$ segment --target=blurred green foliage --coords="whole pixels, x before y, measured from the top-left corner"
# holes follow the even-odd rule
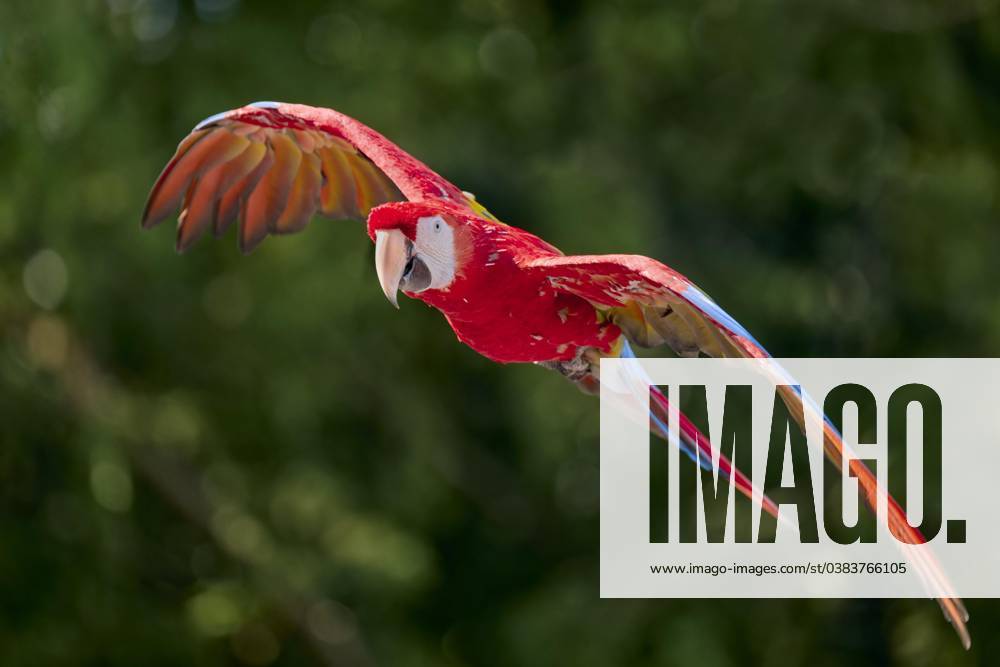
[[[719,0],[673,2],[466,0],[445,3],[228,0],[5,0],[0,6],[0,585],[0,664],[15,665],[731,665],[985,664],[997,651],[997,604],[971,600],[973,651],[966,655],[931,601],[599,601],[597,582],[597,403],[540,368],[495,366],[458,344],[440,316],[415,302],[388,308],[373,275],[370,243],[356,225],[316,222],[303,235],[268,241],[250,257],[240,257],[232,236],[177,257],[167,228],[140,234],[138,221],[146,192],[178,142],[201,117],[261,98],[335,107],[375,127],[483,201],[501,218],[540,234],[568,252],[636,252],[660,258],[694,279],[780,356],[995,356],[1000,348],[1000,231],[997,220],[1000,18],[991,1]]]

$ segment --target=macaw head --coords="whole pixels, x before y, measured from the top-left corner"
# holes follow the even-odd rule
[[[368,219],[368,232],[375,244],[376,270],[380,284],[388,300],[398,308],[397,293],[400,289],[412,296],[430,290],[448,290],[460,276],[471,252],[468,231],[463,226],[463,215],[447,204],[401,202],[386,204],[373,208]]]

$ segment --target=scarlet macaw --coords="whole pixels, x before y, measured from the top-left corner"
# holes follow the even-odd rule
[[[743,327],[685,277],[654,259],[635,255],[566,256],[543,239],[498,220],[478,202],[380,134],[352,118],[332,110],[292,104],[261,102],[208,117],[184,139],[152,188],[143,217],[143,227],[153,227],[181,207],[176,246],[182,253],[210,228],[219,236],[237,219],[239,248],[247,254],[268,235],[300,232],[315,214],[330,218],[367,220],[367,231],[375,246],[376,275],[386,296],[396,307],[398,290],[441,311],[461,342],[498,363],[534,363],[555,370],[591,394],[599,388],[599,362],[602,357],[631,356],[631,345],[654,347],[666,344],[680,356],[770,358],[767,352]],[[711,461],[712,446],[689,419],[681,414],[678,445],[697,461]],[[912,543],[924,543],[923,535],[909,526],[902,508],[890,498],[888,525],[897,536]],[[943,597],[938,602],[968,649],[967,613],[958,597]],[[666,439],[667,397],[651,386],[650,418],[653,430]],[[868,468],[855,458],[850,466],[872,508],[878,483]],[[824,450],[839,468],[845,443],[829,421],[824,424]],[[719,457],[719,469],[745,496],[753,497],[754,485],[724,457]],[[792,387],[785,387],[782,398],[791,405],[804,399]],[[764,509],[777,517],[777,507],[765,496],[759,501]]]

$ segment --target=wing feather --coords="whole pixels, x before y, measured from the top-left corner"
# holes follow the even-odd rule
[[[180,144],[174,160],[165,168],[151,192],[144,215],[144,226],[148,228],[164,220],[171,212],[177,208],[192,182],[199,175],[219,164],[239,155],[248,145],[248,139],[223,129],[208,130],[193,135]]]
[[[249,252],[266,237],[271,227],[285,209],[291,189],[302,159],[302,153],[293,139],[284,133],[271,136],[269,140],[274,157],[273,164],[247,198],[239,238],[240,249],[245,253]]]
[[[219,200],[215,223],[214,233],[217,237],[222,235],[229,226],[238,218],[248,194],[254,190],[261,179],[267,174],[274,162],[274,152],[267,143],[260,143],[262,155],[255,167],[232,185]]]
[[[322,177],[320,158],[311,153],[303,153],[298,173],[293,182],[287,205],[271,229],[272,233],[281,234],[293,233],[304,229],[313,213],[318,208]]]
[[[336,219],[349,218],[352,211],[359,209],[357,202],[357,191],[352,170],[348,162],[345,151],[335,145],[323,149],[320,153],[324,182],[321,193],[321,211],[324,216]]]
[[[304,228],[315,214],[340,219],[364,220],[372,208],[388,202],[446,200],[473,210],[469,200],[459,189],[381,135],[357,121],[332,110],[278,103],[258,103],[213,116],[199,124],[182,142],[152,189],[143,216],[143,227],[156,226],[180,207],[177,248],[185,251],[211,227],[218,236],[239,219],[239,248],[248,253],[269,234],[293,233]]]
[[[176,247],[179,252],[183,252],[197,240],[212,223],[215,213],[221,179],[226,170],[226,164],[216,167],[192,184],[191,190],[192,194],[188,196],[178,226]]]

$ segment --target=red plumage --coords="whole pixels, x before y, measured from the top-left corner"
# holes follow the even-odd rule
[[[460,341],[497,362],[534,362],[558,371],[586,391],[595,392],[599,384],[599,359],[620,353],[626,341],[645,347],[666,345],[682,356],[699,355],[768,358],[767,352],[740,325],[683,276],[655,260],[635,255],[566,256],[538,236],[500,222],[474,199],[371,128],[334,110],[267,102],[247,106],[207,118],[184,139],[152,189],[142,220],[146,228],[158,224],[180,206],[177,247],[184,251],[210,227],[218,234],[238,219],[240,248],[248,252],[268,235],[300,231],[314,215],[367,220],[369,235],[375,243],[379,279],[392,301],[398,288],[442,311]],[[689,450],[711,455],[711,444],[687,419],[682,417],[679,439]],[[967,614],[957,598],[943,598],[939,602],[967,647]],[[893,501],[889,503],[889,528],[914,544],[924,541],[920,533],[908,528],[901,508]],[[877,479],[856,459],[851,467],[870,503],[876,497]],[[824,431],[824,449],[837,466],[845,449],[839,433],[829,426]],[[722,456],[720,468],[746,496],[752,496],[752,484]],[[666,416],[666,398],[655,394],[651,409],[655,422]],[[792,405],[803,398],[786,386],[782,398]],[[778,508],[765,496],[762,507],[776,516]]]
[[[401,229],[412,240],[414,236],[413,221],[423,216],[443,214],[456,225],[456,244],[459,248],[459,270],[453,283],[445,290],[432,289],[407,295],[422,300],[442,312],[460,340],[484,356],[499,362],[539,362],[571,360],[587,347],[607,352],[618,339],[621,331],[613,323],[596,319],[593,305],[581,297],[554,288],[545,272],[531,269],[530,263],[538,258],[561,256],[554,247],[526,231],[479,216],[463,208],[435,203],[392,203],[373,210],[368,222],[369,235],[374,239],[377,229]]]

